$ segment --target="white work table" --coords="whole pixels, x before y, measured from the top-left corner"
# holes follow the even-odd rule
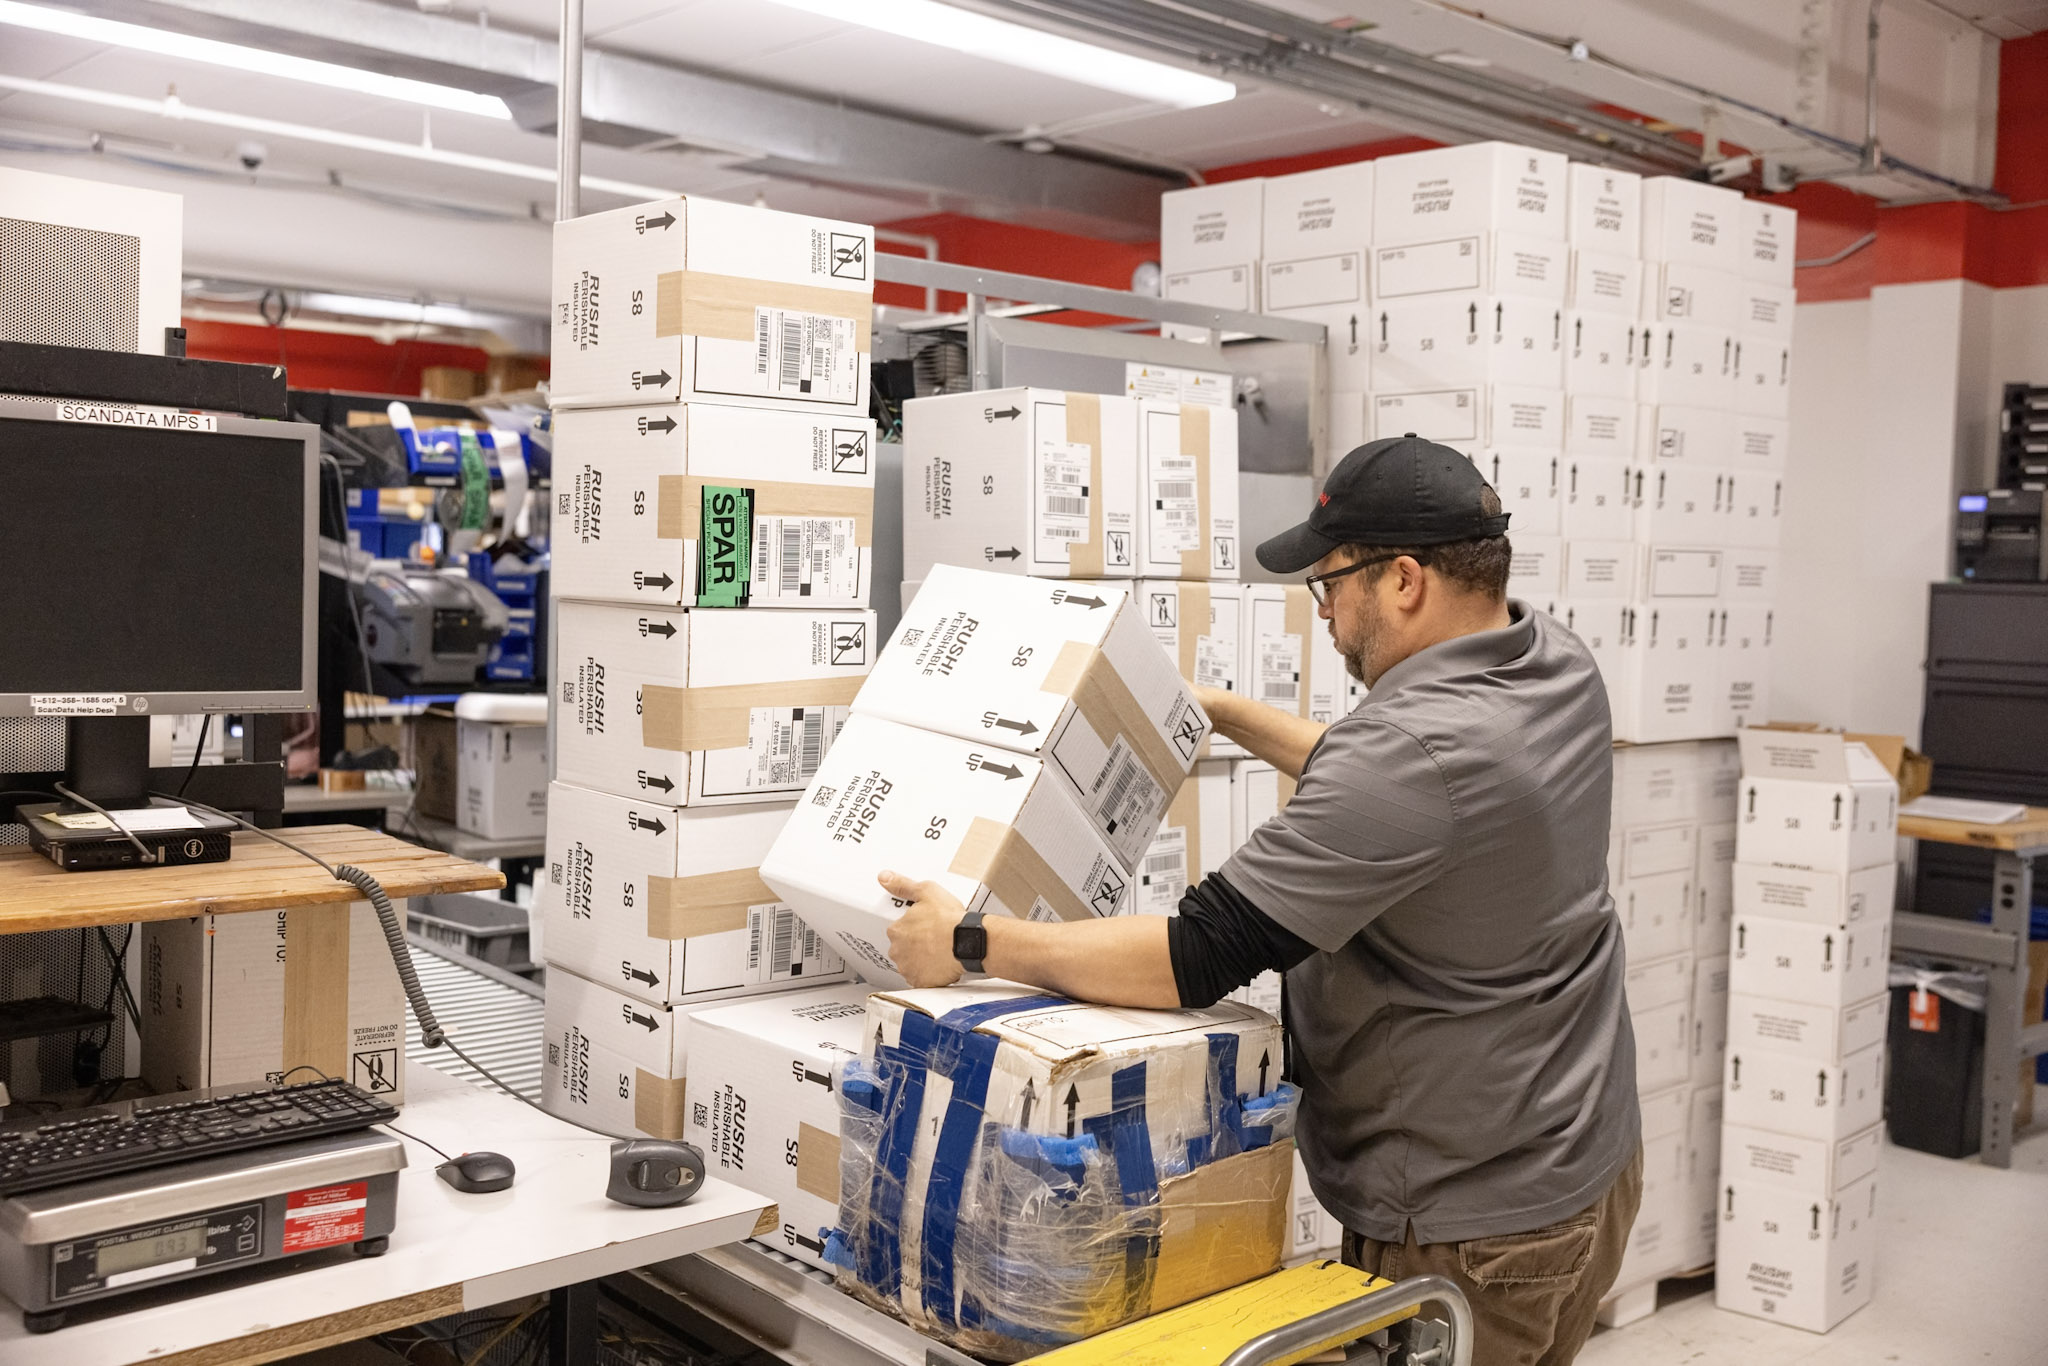
[[[397,1125],[451,1152],[488,1149],[509,1155],[518,1171],[511,1189],[490,1195],[462,1195],[435,1177],[436,1156],[417,1141],[406,1140],[409,1167],[400,1176],[396,1227],[383,1257],[316,1254],[313,1267],[291,1274],[248,1272],[188,1283],[186,1296],[155,1302],[176,1288],[151,1292],[135,1312],[111,1313],[81,1306],[70,1326],[43,1335],[26,1333],[17,1308],[0,1298],[0,1361],[9,1366],[114,1366],[187,1357],[213,1365],[261,1362],[683,1256],[748,1238],[773,1202],[711,1178],[691,1203],[667,1209],[632,1209],[605,1200],[610,1140],[414,1062],[406,1067],[407,1100]]]

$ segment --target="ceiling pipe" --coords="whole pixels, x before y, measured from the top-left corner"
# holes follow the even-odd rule
[[[556,222],[580,217],[581,154],[582,146],[584,15],[583,0],[561,0],[558,48],[560,69],[557,85],[556,143],[557,147]]]
[[[1883,156],[1877,139],[1878,79],[1878,66],[1880,43],[1880,12],[1882,0],[1868,0],[1867,31],[1867,55],[1865,93],[1865,135],[1858,170],[1865,174],[1877,174],[1883,169]]]

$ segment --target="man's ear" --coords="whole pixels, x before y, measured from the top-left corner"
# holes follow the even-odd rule
[[[1402,605],[1412,609],[1419,607],[1426,588],[1425,572],[1421,563],[1413,558],[1404,556],[1397,564],[1400,574],[1398,589]]]

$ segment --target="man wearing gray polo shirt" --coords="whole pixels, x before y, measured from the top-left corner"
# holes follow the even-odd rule
[[[1187,891],[1176,917],[1054,924],[967,915],[943,888],[890,872],[882,884],[910,905],[890,934],[893,960],[916,985],[948,984],[966,967],[1093,1001],[1138,1006],[1207,1005],[1269,968],[1286,971],[1285,1013],[1303,1105],[1298,1140],[1315,1194],[1346,1226],[1345,1259],[1385,1277],[1444,1274],[1467,1291],[1478,1324],[1475,1360],[1488,1366],[1563,1366],[1575,1357],[1616,1274],[1641,1193],[1640,1133],[1620,929],[1606,885],[1611,729],[1604,688],[1585,646],[1550,616],[1505,596],[1510,553],[1499,498],[1462,454],[1409,435],[1357,448],[1333,470],[1307,521],[1259,547],[1259,562],[1277,574],[1303,571],[1348,668],[1371,689],[1358,709],[1327,728],[1224,691],[1202,693],[1216,728],[1299,782],[1292,799],[1213,875]]]

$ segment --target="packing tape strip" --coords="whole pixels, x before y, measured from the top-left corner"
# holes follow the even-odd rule
[[[841,1141],[839,1132],[821,1129],[800,1120],[799,1125],[796,1174],[798,1188],[836,1206],[840,1199],[840,1169]]]
[[[818,484],[790,481],[755,481],[739,476],[686,475],[660,475],[657,480],[657,539],[677,541],[695,539],[702,525],[702,491],[707,485],[744,486],[753,492],[755,516],[794,516],[853,519],[856,545],[868,548],[873,542],[874,500],[872,487]]]
[[[352,1077],[348,1021],[351,921],[360,903],[329,904],[296,907],[281,911],[283,939],[283,1011],[280,1068],[311,1066],[330,1077]]]
[[[1163,825],[1182,829],[1184,833],[1185,878],[1188,886],[1192,887],[1200,880],[1201,856],[1201,836],[1200,785],[1191,774],[1170,803]]]
[[[1204,404],[1182,404],[1180,410],[1180,455],[1195,459],[1198,542],[1197,548],[1181,552],[1181,578],[1207,581],[1211,576],[1211,540],[1213,533],[1211,521],[1211,409]]]
[[[844,319],[855,324],[857,352],[871,352],[872,299],[869,293],[686,270],[658,274],[656,288],[656,337],[689,335],[750,342],[756,338],[756,308],[771,308]]]
[[[1283,618],[1283,630],[1298,640],[1300,677],[1297,693],[1297,715],[1306,718],[1311,714],[1310,697],[1314,680],[1313,675],[1314,645],[1312,633],[1317,627],[1313,598],[1306,585],[1287,585]]]
[[[1088,539],[1083,543],[1070,543],[1068,547],[1068,575],[1078,579],[1097,579],[1103,574],[1105,553],[1103,529],[1103,463],[1101,401],[1099,395],[1069,392],[1065,395],[1067,443],[1085,442],[1090,452]]]
[[[1158,729],[1098,648],[1076,641],[1063,643],[1039,689],[1069,698],[1100,737],[1109,742],[1121,734],[1164,793],[1176,791],[1187,773]]]
[[[650,748],[684,753],[746,747],[749,741],[752,710],[760,707],[773,710],[850,705],[865,678],[864,674],[846,677],[786,680],[692,688],[648,684],[642,688],[642,743]]]
[[[949,863],[949,871],[985,885],[1016,916],[1028,917],[1036,901],[1042,898],[1062,920],[1076,921],[1096,918],[1082,898],[1067,884],[1035,848],[1012,827],[986,817],[975,817]]]
[[[780,904],[780,899],[762,880],[756,867],[676,877],[652,876],[648,877],[647,933],[650,938],[672,941],[747,928],[752,906]]]
[[[636,1066],[633,1090],[634,1120],[635,1128],[651,1136],[668,1139],[681,1139],[684,1135],[686,1077],[663,1078]]]

